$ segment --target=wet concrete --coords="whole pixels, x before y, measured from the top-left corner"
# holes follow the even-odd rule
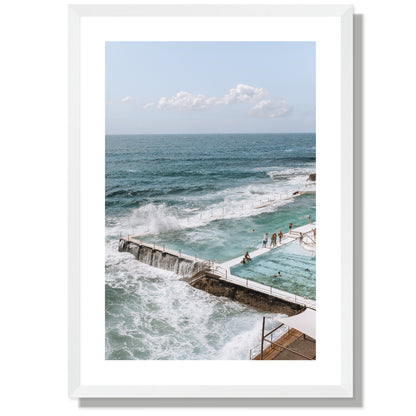
[[[224,296],[231,299],[245,304],[265,312],[280,313],[291,316],[301,312],[305,309],[303,306],[284,301],[275,297],[240,286],[234,285],[233,283],[218,279],[218,278],[209,274],[204,274],[206,275],[191,283],[192,286],[199,289],[216,296]]]

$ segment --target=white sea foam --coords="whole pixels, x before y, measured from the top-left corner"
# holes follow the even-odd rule
[[[137,235],[156,234],[166,231],[200,227],[219,219],[235,219],[259,215],[268,212],[273,212],[280,206],[293,202],[292,194],[296,191],[304,190],[308,175],[313,172],[313,168],[283,169],[269,167],[267,172],[270,177],[275,178],[274,182],[254,184],[225,189],[218,192],[199,196],[196,200],[195,196],[187,196],[182,198],[183,204],[169,207],[165,204],[156,204],[150,203],[132,210],[126,216],[116,219],[114,226],[109,218],[107,229],[107,235],[114,236],[121,234],[133,234]],[[189,207],[189,204],[199,204],[202,208]],[[286,179],[279,180],[279,176]]]
[[[259,340],[259,335],[261,335],[262,325],[262,320],[256,320],[250,329],[241,332],[237,334],[226,342],[223,346],[218,353],[218,359],[227,360],[232,360],[246,358],[244,359],[249,359],[249,351],[258,344]],[[271,315],[264,314],[268,319],[268,325],[270,322]],[[284,315],[278,314],[277,316],[286,316]]]
[[[125,359],[189,359],[216,358],[247,359],[249,345],[259,334],[260,313],[229,299],[214,297],[204,292],[193,288],[179,279],[174,273],[152,268],[137,261],[130,255],[125,257],[122,252],[117,254],[108,249],[107,264],[111,271],[107,275],[106,286],[118,291],[117,300],[122,303],[121,320],[120,313],[115,313],[109,304],[107,315],[107,331],[112,338],[111,344],[106,344],[106,357],[121,356]],[[248,340],[237,335],[245,326],[252,328]],[[122,259],[114,264],[114,258],[118,256]],[[240,343],[244,343],[240,347],[236,345]],[[125,295],[120,295],[121,289]]]
[[[106,286],[118,292],[116,298],[109,297],[107,308],[107,331],[112,343],[106,342],[106,356],[128,359],[247,359],[250,346],[257,341],[261,328],[261,318],[262,314],[243,305],[225,298],[214,297],[205,292],[193,288],[188,284],[179,280],[179,276],[171,272],[153,268],[137,261],[130,253],[117,253],[117,240],[112,240],[107,243],[106,258]],[[112,306],[111,302],[119,302],[119,306]],[[248,331],[242,331],[242,328],[252,328]]]

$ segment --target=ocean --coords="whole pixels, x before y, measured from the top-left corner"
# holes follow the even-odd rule
[[[150,267],[137,261],[130,253],[118,253],[119,236],[134,235],[146,242],[164,246],[198,258],[215,260],[219,263],[260,247],[265,232],[287,232],[290,221],[296,227],[306,224],[308,214],[316,221],[314,192],[291,198],[294,191],[304,190],[309,174],[316,172],[315,133],[283,134],[106,135],[106,206],[105,218],[106,240],[105,295],[105,352],[107,360],[131,360],[249,359],[249,350],[259,343],[263,315],[267,317],[268,327],[276,326],[276,315],[263,312],[223,297],[217,297],[193,288],[174,273]],[[314,299],[316,290],[315,257],[295,242],[258,258],[247,266],[239,265],[232,269],[233,274]],[[283,274],[281,280],[272,277],[279,271]]]

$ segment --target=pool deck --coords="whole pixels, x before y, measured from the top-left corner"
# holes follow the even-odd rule
[[[312,232],[316,227],[316,222],[309,224],[293,229],[291,234],[287,233],[283,234],[282,243],[277,243],[276,247],[271,247],[261,248],[249,253],[251,259],[270,252],[288,244],[300,238],[300,233],[305,233]],[[244,257],[244,255],[233,259],[223,263],[220,265],[225,268],[231,275],[230,268],[239,264],[240,264]],[[270,237],[267,243],[270,244]]]

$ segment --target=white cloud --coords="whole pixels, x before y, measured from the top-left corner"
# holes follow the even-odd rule
[[[243,84],[239,84],[234,88],[230,89],[226,95],[219,99],[219,103],[229,104],[244,103],[253,103],[271,94],[266,89],[257,87],[253,87],[248,85]]]
[[[249,115],[255,117],[274,118],[282,116],[289,112],[291,108],[290,104],[283,100],[273,100],[263,98],[270,96],[270,92],[264,88],[251,86],[244,84],[238,84],[235,88],[229,89],[227,93],[220,97],[208,97],[202,94],[196,94],[184,91],[179,91],[176,95],[169,97],[161,97],[156,105],[159,110],[178,110],[182,111],[205,110],[216,106],[227,105],[233,105],[241,103],[248,103],[255,104],[249,111]],[[154,106],[155,102],[150,102],[141,107],[145,109]]]
[[[128,96],[125,97],[120,100],[122,103],[130,102],[132,99],[132,97]]]
[[[280,117],[286,114],[290,111],[291,107],[290,103],[286,101],[282,100],[278,101],[267,100],[263,100],[259,102],[248,111],[250,116],[266,118],[273,118]]]
[[[208,97],[202,94],[194,94],[183,91],[179,91],[175,96],[171,97],[162,97],[159,101],[157,106],[159,110],[163,110],[176,109],[184,111],[195,110],[204,110],[209,108],[215,105],[217,100],[215,97]]]

